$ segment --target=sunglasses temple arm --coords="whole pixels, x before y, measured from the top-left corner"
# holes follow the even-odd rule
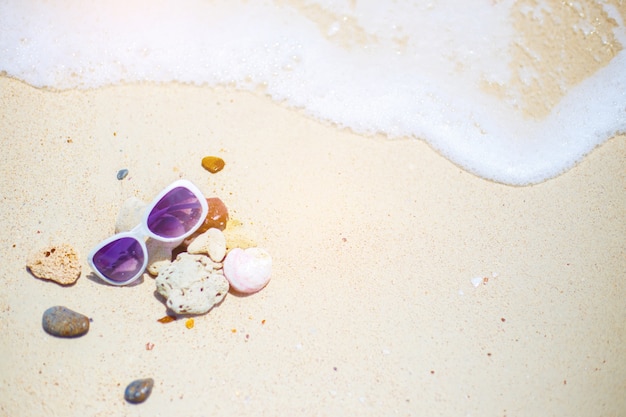
[[[140,223],[128,232],[136,236],[143,235],[141,236],[145,235],[144,230],[145,230],[143,225],[144,224]]]

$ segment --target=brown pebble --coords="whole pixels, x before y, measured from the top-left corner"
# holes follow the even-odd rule
[[[55,246],[47,247],[32,254],[27,261],[27,267],[34,276],[38,278],[54,281],[62,285],[69,285],[75,283],[81,273],[81,265],[76,251],[69,244],[62,244]]]
[[[176,320],[176,317],[170,316],[171,315],[167,315],[157,320],[158,322],[163,323],[168,323]]]
[[[204,222],[192,235],[185,239],[181,250],[185,250],[185,247],[189,245],[195,238],[209,230],[211,228],[215,228],[224,231],[228,225],[229,219],[228,211],[225,204],[217,197],[206,198],[208,206],[208,212]],[[176,257],[176,253],[172,256]]]
[[[51,335],[59,337],[76,337],[81,336],[87,333],[89,329],[89,318],[81,314],[62,306],[54,306],[45,311],[42,318],[42,325],[44,330]]]
[[[222,200],[216,197],[206,198],[208,206],[208,212],[205,221],[195,233],[200,234],[205,232],[211,228],[216,228],[222,231],[226,228],[229,219],[228,210]]]
[[[216,173],[220,171],[224,168],[225,164],[224,159],[214,156],[207,156],[202,159],[201,165],[207,170],[212,173]]]

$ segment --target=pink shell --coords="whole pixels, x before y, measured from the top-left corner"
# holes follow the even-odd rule
[[[227,255],[223,263],[223,267],[224,275],[233,289],[239,292],[248,294],[256,292],[266,286],[270,279],[272,258],[264,249],[254,247],[243,250],[239,248],[232,249]]]

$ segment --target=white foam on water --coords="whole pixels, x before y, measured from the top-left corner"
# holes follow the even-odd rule
[[[260,87],[274,99],[305,110],[312,116],[364,134],[382,133],[392,137],[411,137],[425,140],[447,158],[479,176],[504,183],[520,185],[540,182],[564,172],[599,144],[618,133],[626,133],[626,55],[622,48],[626,38],[622,12],[608,1],[596,5],[615,27],[600,34],[592,18],[585,18],[585,4],[568,3],[582,18],[561,30],[578,31],[585,36],[603,36],[602,43],[616,51],[610,60],[581,80],[568,83],[568,68],[555,66],[547,79],[556,80],[558,101],[542,103],[542,57],[518,32],[514,18],[516,12],[541,25],[554,14],[554,5],[549,0],[519,4],[512,0],[453,0],[401,2],[308,0],[244,1],[159,0],[149,1],[46,1],[0,0],[0,71],[37,87],[68,88],[95,88],[106,85],[147,81],[226,85],[255,90]],[[528,115],[528,96],[547,108],[543,114]],[[525,52],[528,61],[518,61],[518,50]],[[517,84],[510,82],[517,75]]]

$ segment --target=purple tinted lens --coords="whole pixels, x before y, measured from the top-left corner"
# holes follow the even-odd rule
[[[124,237],[107,244],[94,254],[92,260],[94,265],[101,274],[110,280],[119,283],[123,283],[131,279],[141,272],[144,263],[145,255],[140,244],[136,239],[129,237]]]
[[[168,192],[155,206],[149,214],[147,222],[148,227],[152,233],[165,238],[172,238],[181,237],[200,224],[202,213],[202,205],[198,199],[191,191],[184,187],[177,187]]]

